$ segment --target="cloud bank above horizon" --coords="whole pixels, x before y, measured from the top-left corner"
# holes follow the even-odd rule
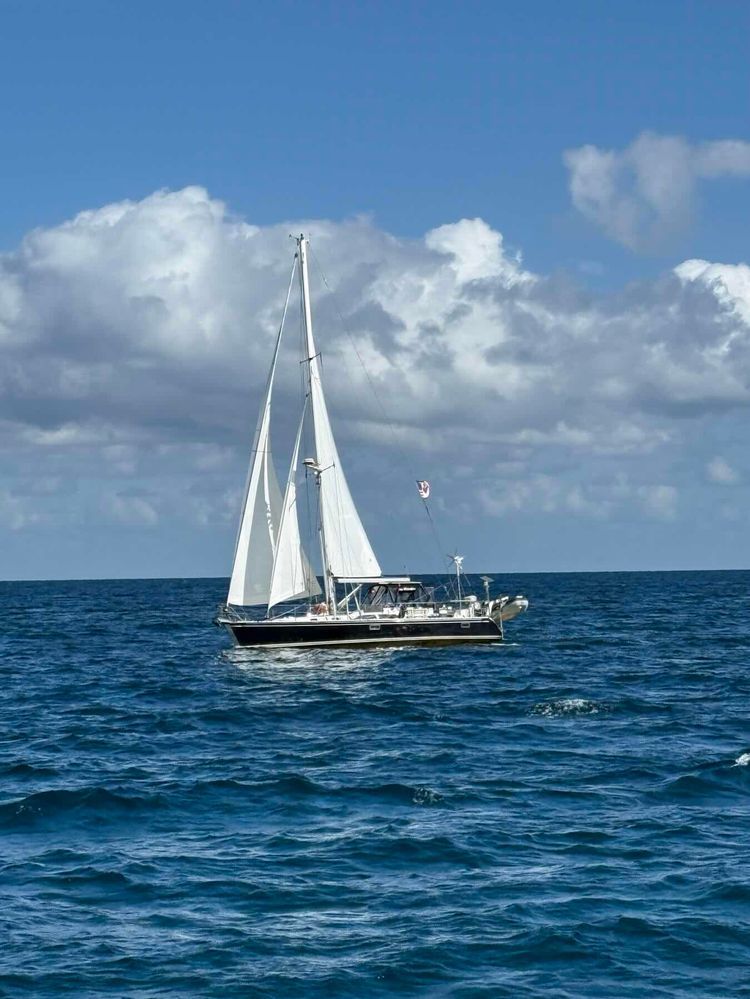
[[[479,218],[438,225],[420,239],[402,239],[381,230],[368,218],[293,221],[265,227],[245,223],[199,186],[83,212],[63,225],[31,231],[16,251],[0,257],[0,445],[5,456],[0,486],[0,528],[11,533],[113,525],[140,535],[165,529],[233,531],[256,409],[284,299],[292,254],[288,233],[305,230],[328,283],[324,286],[313,267],[315,320],[333,416],[352,486],[377,542],[397,545],[378,521],[385,492],[403,512],[413,496],[412,471],[433,481],[437,508],[451,531],[474,533],[477,551],[486,552],[476,519],[557,524],[684,524],[708,514],[733,526],[744,521],[744,451],[750,403],[750,267],[690,259],[655,279],[596,296],[567,276],[532,274],[495,229]],[[285,441],[297,416],[300,382],[292,327],[277,394],[278,441]],[[691,152],[692,176],[745,169],[745,150],[713,142]],[[605,192],[590,211],[622,241],[641,239],[638,223]],[[594,176],[602,190],[618,168],[587,146],[570,159],[574,185]]]

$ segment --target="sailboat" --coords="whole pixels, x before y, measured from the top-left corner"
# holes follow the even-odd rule
[[[503,641],[503,623],[528,608],[524,596],[491,598],[486,576],[484,600],[466,591],[461,555],[453,555],[456,585],[449,598],[439,599],[436,590],[406,575],[384,576],[352,498],[335,443],[323,388],[320,354],[314,341],[308,270],[309,241],[302,234],[296,239],[296,248],[285,304],[258,419],[244,496],[227,599],[215,621],[226,628],[239,646],[271,648],[334,646],[440,644]],[[283,496],[277,478],[270,447],[270,423],[273,391],[283,331],[296,271],[301,297],[304,398]],[[302,469],[314,485],[322,574],[322,587],[302,542],[298,506],[297,479]],[[300,457],[305,421],[311,421],[314,456]],[[420,496],[430,489],[427,482],[418,482]]]

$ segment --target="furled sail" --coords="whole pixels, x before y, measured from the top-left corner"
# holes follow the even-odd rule
[[[303,549],[300,538],[297,503],[296,477],[302,433],[307,405],[304,406],[295,442],[281,513],[268,602],[269,608],[281,602],[314,595],[320,592],[320,587]]]
[[[381,570],[353,501],[339,458],[330,423],[321,380],[320,361],[313,338],[307,270],[306,241],[303,237],[300,241],[300,273],[309,367],[311,403],[312,407],[317,465],[320,473],[320,512],[328,566],[332,575],[339,578],[379,576]]]
[[[285,318],[294,275],[293,267],[282,319],[277,338],[254,439],[227,600],[228,604],[243,606],[266,604],[269,598],[271,577],[282,505],[281,494],[271,454],[270,439],[270,421],[272,390]]]

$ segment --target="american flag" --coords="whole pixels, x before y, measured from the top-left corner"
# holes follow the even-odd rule
[[[430,483],[426,480],[417,480],[417,486],[420,497],[425,500],[429,497],[430,493]]]

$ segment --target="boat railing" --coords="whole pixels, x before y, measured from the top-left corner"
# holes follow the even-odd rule
[[[230,604],[221,603],[217,605],[216,612],[214,619],[214,624],[221,624],[228,621],[238,623],[248,620],[247,615],[242,613],[240,608]]]

